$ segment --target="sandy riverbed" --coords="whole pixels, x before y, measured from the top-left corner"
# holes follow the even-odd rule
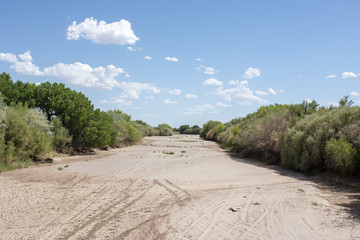
[[[304,239],[360,239],[360,229],[359,216],[355,216],[345,207],[345,203],[352,203],[346,196],[335,192],[322,190],[320,186],[302,175],[232,156],[212,142],[206,142],[196,136],[179,135],[170,137],[145,137],[143,143],[135,146],[103,152],[95,156],[70,157],[61,159],[52,164],[17,170],[0,174],[0,239],[137,239]]]

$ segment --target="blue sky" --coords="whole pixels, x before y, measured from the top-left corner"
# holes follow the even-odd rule
[[[62,82],[71,88],[84,93],[96,107],[104,110],[119,109],[154,126],[160,123],[167,123],[174,127],[184,124],[201,125],[209,120],[228,121],[255,111],[259,106],[277,103],[291,104],[314,99],[322,106],[334,104],[345,95],[350,95],[355,104],[360,104],[360,1],[173,1],[14,1],[1,2],[0,27],[2,33],[0,39],[0,72],[7,72],[16,80],[35,83],[49,82]]]

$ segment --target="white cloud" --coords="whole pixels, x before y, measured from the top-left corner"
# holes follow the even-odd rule
[[[209,67],[208,67],[201,65],[202,66],[195,68],[198,70],[203,71],[203,73],[209,75],[213,75],[219,71],[214,69],[215,68]]]
[[[187,108],[183,109],[186,110],[181,114],[186,115],[199,115],[206,111],[214,108],[215,107],[207,103],[203,105],[197,105],[193,108]]]
[[[249,67],[245,72],[243,76],[244,77],[242,78],[249,79],[255,78],[260,76],[261,74],[260,70],[256,68]]]
[[[143,57],[147,60],[151,60],[152,58],[149,56],[148,56]]]
[[[281,89],[277,92],[282,93],[284,93],[284,91],[285,90]]]
[[[328,78],[335,78],[337,76],[335,75],[329,75],[324,78],[330,79]]]
[[[200,58],[196,58],[195,61],[202,61],[202,59]]]
[[[178,62],[178,58],[174,57],[168,57],[170,56],[166,57],[165,56],[165,60],[174,62]]]
[[[268,95],[268,92],[265,92],[261,90],[255,90],[255,94],[263,96],[264,95]]]
[[[130,106],[132,105],[132,101],[128,99],[135,99],[135,100],[139,99],[141,94],[144,92],[148,94],[159,94],[160,90],[146,83],[130,82],[118,82],[117,87],[119,87],[122,91],[118,96],[111,98],[111,100],[110,101],[104,100],[103,103],[116,103],[123,106]],[[146,98],[152,99],[154,97],[150,96],[146,96]]]
[[[357,74],[356,74],[352,72],[343,72],[341,76],[343,79],[349,78],[353,78],[357,77]]]
[[[305,99],[306,104],[307,103],[312,103],[310,102],[314,101],[309,98]]]
[[[216,105],[220,107],[229,108],[233,106],[230,104],[220,102],[219,101]]]
[[[230,85],[235,85],[239,84],[239,80],[231,80],[227,83]]]
[[[10,68],[11,68],[18,73],[23,75],[38,76],[43,76],[44,74],[44,72],[40,71],[38,66],[35,65],[31,62],[17,62],[10,66]]]
[[[164,102],[166,104],[176,104],[179,102],[175,101],[171,101],[170,99],[165,99]]]
[[[179,89],[175,89],[173,90],[169,90],[168,93],[173,95],[177,95],[181,94],[181,90]]]
[[[19,61],[15,55],[11,53],[0,53],[0,61],[6,61],[13,64],[9,67],[12,69],[16,72],[20,74],[34,76],[43,76],[44,72],[40,71],[38,66],[34,65],[32,62],[32,58],[29,50],[27,52],[18,55],[18,58],[22,61]]]
[[[133,52],[137,51],[137,50],[130,46],[128,46],[127,50],[128,48],[128,50]]]
[[[14,63],[18,62],[18,60],[16,56],[17,55],[15,55],[11,53],[0,53],[0,61],[5,61],[9,63]]]
[[[260,103],[267,103],[269,102],[259,97],[254,95],[252,90],[247,86],[249,82],[245,81],[241,81],[237,86],[233,88],[225,89],[221,86],[217,88],[214,94],[221,97],[226,101],[230,102],[234,99],[238,104],[243,105],[250,105],[255,102]]]
[[[359,96],[360,94],[360,93],[356,92],[357,91],[353,91],[349,94],[352,96]]]
[[[277,93],[274,89],[270,87],[268,90],[268,92],[274,95],[278,94]]]
[[[185,98],[192,99],[196,99],[198,96],[194,94],[186,94]]]
[[[22,54],[19,54],[18,56],[22,61],[27,62],[31,62],[33,61],[30,51],[28,51]]]
[[[111,101],[103,100],[102,103],[119,104],[121,106],[132,106],[132,102],[129,100],[119,97],[113,97],[115,98],[111,98]]]
[[[203,83],[203,85],[213,85],[220,86],[224,84],[220,81],[214,78],[212,78],[205,80]]]
[[[328,106],[331,107],[337,107],[340,105],[336,102],[331,101],[331,102],[328,103]]]
[[[219,112],[217,111],[211,111],[210,114],[219,114]]]
[[[76,85],[87,87],[101,88],[106,89],[111,89],[119,84],[114,78],[126,72],[122,68],[118,68],[113,65],[109,65],[105,67],[100,66],[100,67],[93,68],[87,64],[76,62],[77,63],[70,64],[58,63],[50,67],[44,68],[45,76],[53,76],[70,83]]]
[[[129,21],[122,19],[117,22],[113,22],[108,24],[104,21],[99,22],[92,17],[91,18],[87,18],[82,22],[78,24],[74,21],[67,29],[67,39],[69,40],[83,38],[99,44],[113,44],[122,45],[129,44],[134,45],[139,39],[134,33],[132,29],[131,24]]]

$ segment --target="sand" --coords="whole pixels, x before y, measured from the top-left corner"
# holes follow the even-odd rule
[[[354,199],[347,195],[327,189],[305,176],[255,161],[241,159],[221,149],[216,143],[201,140],[198,136],[184,135],[176,135],[171,137],[145,137],[141,145],[101,152],[94,156],[69,157],[58,159],[53,163],[16,170],[0,174],[0,239],[137,239],[304,239],[360,239],[360,217],[350,210]]]

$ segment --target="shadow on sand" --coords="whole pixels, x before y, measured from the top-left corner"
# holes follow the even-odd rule
[[[315,186],[322,191],[327,193],[331,196],[327,200],[333,204],[343,207],[347,213],[348,213],[352,220],[360,222],[360,180],[357,178],[343,178],[336,175],[324,174],[314,176],[310,176],[284,168],[278,165],[273,165],[267,164],[259,160],[248,158],[243,158],[238,154],[226,151],[232,160],[268,169],[274,171],[280,175],[290,177],[299,180],[308,181],[313,182]]]

